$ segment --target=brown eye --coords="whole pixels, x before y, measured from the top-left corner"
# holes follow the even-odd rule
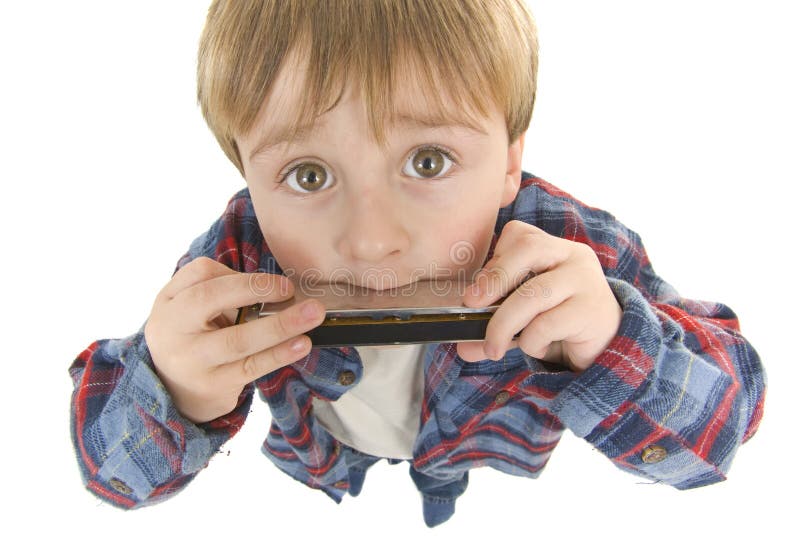
[[[422,176],[425,177],[434,177],[440,174],[445,165],[445,158],[440,152],[432,149],[425,149],[416,153],[413,158],[412,162],[414,170]]]
[[[435,146],[426,146],[419,149],[409,156],[404,165],[403,171],[406,175],[420,179],[442,179],[447,177],[447,173],[456,163],[454,157],[446,149]]]
[[[286,179],[291,179],[291,175],[295,175],[295,180],[299,189],[291,184],[291,180],[288,181],[290,186],[294,190],[302,192],[313,192],[322,189],[327,181],[327,173],[323,166],[312,163],[303,163],[295,168],[287,175]]]

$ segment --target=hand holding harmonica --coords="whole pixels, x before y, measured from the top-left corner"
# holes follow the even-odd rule
[[[179,269],[158,294],[144,329],[145,338],[157,373],[181,413],[196,423],[205,422],[230,412],[236,407],[245,385],[274,370],[291,363],[308,354],[311,344],[306,333],[324,320],[324,311],[318,302],[295,303],[278,314],[242,325],[233,325],[233,314],[229,318],[226,313],[253,302],[253,288],[259,288],[258,298],[267,303],[282,301],[292,296],[294,290],[291,281],[282,275],[241,273],[209,258],[199,257]],[[310,313],[305,315],[304,305],[311,305]]]

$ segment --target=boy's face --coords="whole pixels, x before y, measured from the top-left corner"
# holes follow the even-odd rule
[[[297,94],[303,91],[301,75],[294,69],[284,67],[251,132],[236,139],[253,203],[263,235],[284,273],[295,281],[307,278],[316,282],[344,281],[380,291],[427,279],[445,279],[469,282],[482,266],[492,239],[498,209],[512,202],[519,188],[523,137],[509,146],[504,116],[494,108],[489,119],[481,120],[482,133],[463,126],[434,126],[402,120],[387,125],[387,144],[384,150],[370,135],[364,101],[349,87],[336,106],[319,117],[305,139],[288,142],[259,150],[265,136],[273,136],[287,121],[286,110],[291,110]],[[426,107],[415,100],[413,83],[396,93],[397,117],[425,118]],[[298,169],[278,181],[297,164]]]

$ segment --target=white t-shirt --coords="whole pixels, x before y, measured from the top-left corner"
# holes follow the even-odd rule
[[[312,400],[313,411],[320,422],[337,440],[359,451],[376,456],[397,459],[411,459],[413,445],[418,433],[424,384],[423,367],[425,344],[408,344],[381,346],[356,346],[364,367],[363,376],[360,382],[337,400],[332,402],[316,398]]]

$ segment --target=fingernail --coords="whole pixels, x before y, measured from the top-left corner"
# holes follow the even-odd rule
[[[482,269],[474,276],[473,281],[473,291],[475,295],[479,295],[485,293],[485,289],[488,285],[489,274],[488,271]]]
[[[313,319],[317,317],[317,305],[313,302],[310,301],[306,303],[301,307],[301,314],[303,318],[309,320]]]
[[[475,283],[470,286],[470,287],[467,293],[465,294],[476,298],[480,298],[482,294],[481,287],[479,283]]]
[[[291,351],[294,352],[299,352],[304,349],[305,345],[305,340],[301,338],[293,342],[290,346]]]

